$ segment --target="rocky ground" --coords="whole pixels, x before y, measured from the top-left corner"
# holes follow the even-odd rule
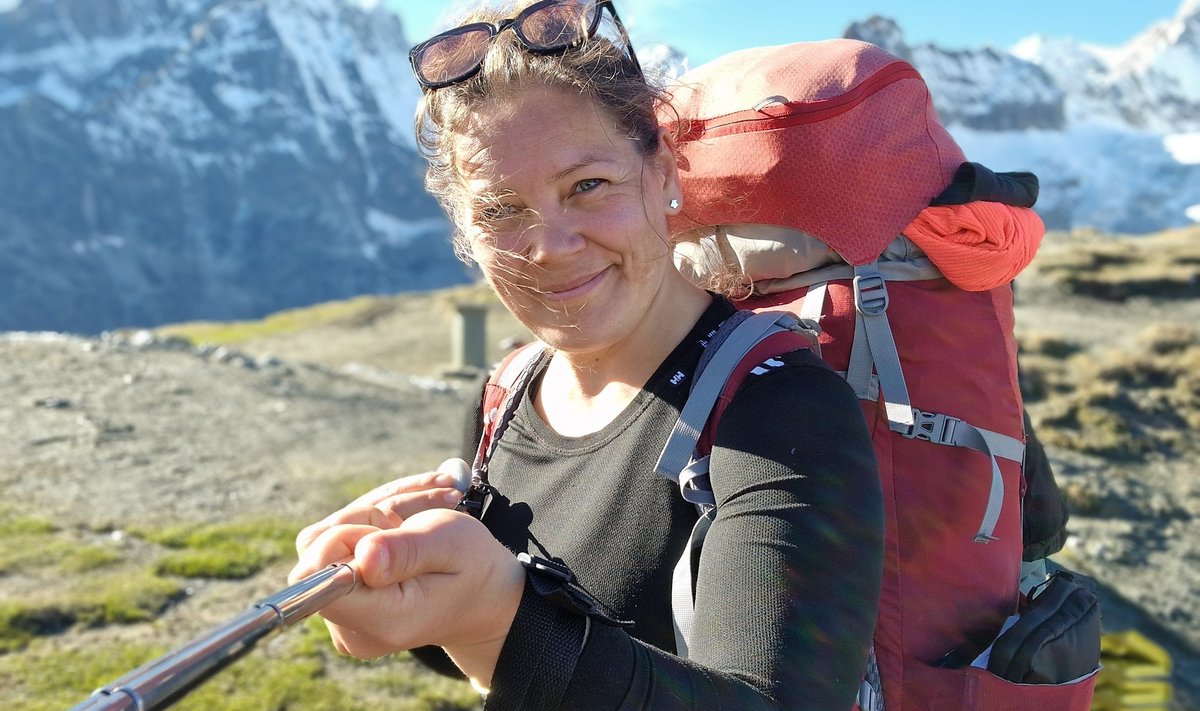
[[[1200,709],[1200,478],[1195,475],[1200,456],[1200,230],[1192,229],[1143,238],[1119,238],[1085,233],[1049,236],[1032,268],[1018,279],[1018,333],[1022,344],[1028,405],[1072,510],[1068,543],[1057,559],[1094,577],[1100,583],[1105,624],[1110,629],[1137,628],[1170,650],[1175,662],[1176,708]]]
[[[0,337],[0,487],[7,508],[27,511],[87,535],[115,540],[129,527],[265,518],[308,522],[372,483],[432,467],[457,447],[463,409],[472,395],[469,379],[446,375],[454,301],[480,299],[477,292],[461,290],[376,300],[343,316],[300,329],[243,333],[228,347],[196,346],[171,333],[197,333],[195,327],[90,338],[13,333]],[[1200,448],[1200,230],[1139,239],[1091,235],[1050,235],[1034,267],[1019,279],[1018,320],[1031,411],[1073,509],[1068,544],[1058,561],[1096,577],[1104,600],[1105,625],[1111,629],[1137,627],[1170,650],[1176,662],[1176,709],[1200,708],[1200,483],[1194,472]],[[166,624],[177,641],[212,624],[280,585],[287,566],[279,564],[243,581],[193,584],[188,598],[169,607],[155,624],[64,630],[53,641],[66,650],[74,643],[160,634]],[[87,576],[50,581],[0,566],[0,605],[85,581]],[[502,339],[522,336],[519,328],[497,310],[488,336],[495,357]]]

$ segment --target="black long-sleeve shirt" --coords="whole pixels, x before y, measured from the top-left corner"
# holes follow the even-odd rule
[[[529,392],[523,398],[490,463],[490,482],[500,493],[484,517],[485,524],[510,550],[563,560],[592,594],[634,625],[630,630],[589,622],[526,589],[494,675],[487,709],[671,710],[676,709],[849,709],[861,680],[876,615],[882,571],[883,508],[872,447],[859,405],[848,385],[808,350],[783,356],[784,366],[747,378],[719,422],[709,464],[718,513],[707,534],[696,574],[695,617],[688,659],[675,656],[670,595],[672,573],[698,515],[670,481],[654,472],[654,464],[683,405],[706,339],[734,307],[718,298],[622,413],[601,431],[578,438],[556,434],[536,415]]]

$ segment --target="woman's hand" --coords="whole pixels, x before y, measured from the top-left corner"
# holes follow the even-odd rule
[[[452,459],[442,463],[437,470],[393,480],[366,493],[324,519],[301,530],[296,539],[296,547],[299,555],[303,556],[304,552],[323,532],[336,525],[353,521],[362,522],[362,509],[372,507],[378,510],[378,514],[371,514],[381,527],[393,528],[401,520],[422,511],[437,508],[454,508],[459,502],[466,487],[462,469],[466,469],[465,476],[469,478],[469,468],[462,460]]]
[[[296,540],[301,559],[288,578],[293,582],[334,562],[350,562],[364,584],[322,611],[337,649],[360,658],[371,658],[423,645],[441,645],[464,673],[487,685],[523,594],[525,575],[520,562],[477,520],[437,502],[437,475],[421,475],[397,481],[370,493],[326,519],[305,529]]]

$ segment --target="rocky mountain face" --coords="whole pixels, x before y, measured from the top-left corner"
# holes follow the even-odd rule
[[[1034,170],[1042,180],[1042,193],[1037,208],[1050,229],[1064,229],[1086,226],[1114,232],[1143,233],[1200,221],[1200,0],[1184,0],[1173,18],[1155,24],[1119,48],[1102,48],[1067,39],[1028,37],[1010,51],[989,48],[952,52],[930,44],[908,46],[897,23],[879,16],[849,26],[845,36],[875,43],[912,63],[927,80],[940,115],[969,158],[999,170]]]
[[[422,186],[422,165],[410,136],[417,91],[407,66],[408,40],[396,15],[339,0],[26,0],[0,15],[0,157],[0,330],[57,330],[83,332],[197,319],[250,318],[287,307],[360,294],[420,290],[462,282],[469,277],[446,244],[447,223]],[[895,22],[877,17],[852,25],[846,35],[877,43],[913,63],[928,80],[940,113],[969,158],[999,170],[1033,170],[1043,179],[1039,211],[1050,228],[1093,227],[1107,231],[1143,233],[1200,220],[1200,0],[1185,0],[1173,18],[1154,25],[1119,49],[1099,48],[1064,39],[1031,38],[1012,49],[947,50],[931,45],[909,45]],[[647,68],[669,77],[687,67],[687,58],[670,47],[639,49]]]
[[[249,318],[286,307],[366,293],[424,289],[460,282],[467,277],[446,243],[447,226],[437,205],[422,191],[422,166],[410,135],[417,88],[408,78],[407,43],[399,18],[382,10],[366,11],[338,0],[28,0],[0,17],[0,220],[0,329],[83,331],[187,320]]]

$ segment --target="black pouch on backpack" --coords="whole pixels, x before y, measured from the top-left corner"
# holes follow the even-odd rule
[[[1071,573],[1060,570],[1034,590],[1030,601],[1024,605],[1019,618],[994,641],[987,666],[988,671],[1011,682],[1029,684],[1063,684],[1090,674],[1099,667],[1101,630],[1100,609],[1094,591],[1084,585]]]

